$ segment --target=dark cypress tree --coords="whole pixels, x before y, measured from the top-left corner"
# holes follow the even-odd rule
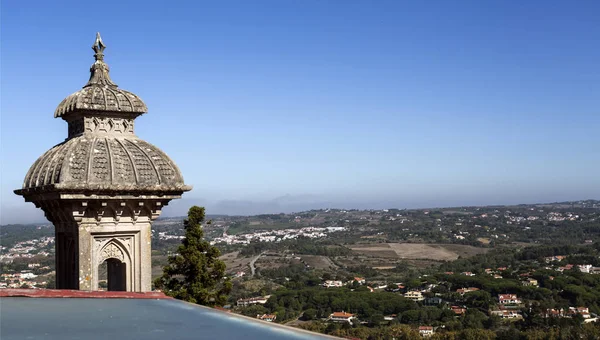
[[[178,254],[169,257],[168,264],[163,269],[163,275],[155,280],[155,287],[162,290],[166,294],[175,298],[194,303],[212,306],[225,304],[232,287],[231,281],[225,277],[225,263],[218,259],[221,251],[203,238],[202,222],[205,218],[205,211],[203,207],[194,206],[189,209],[187,218],[184,222],[185,232],[185,237],[178,249]]]

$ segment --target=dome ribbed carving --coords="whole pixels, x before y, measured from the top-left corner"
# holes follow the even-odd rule
[[[81,136],[57,145],[42,155],[33,165],[28,172],[22,187],[23,191],[53,189],[126,191],[186,191],[190,188],[184,184],[182,175],[173,161],[159,149],[151,144],[138,138],[119,138],[88,136]]]
[[[101,85],[93,85],[85,88],[70,95],[61,102],[55,110],[54,117],[62,117],[72,112],[87,110],[89,111],[128,112],[142,114],[148,111],[146,106],[140,97],[130,92],[118,88]]]

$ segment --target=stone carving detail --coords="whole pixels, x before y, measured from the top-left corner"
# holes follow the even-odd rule
[[[48,155],[46,159],[42,164],[40,172],[39,171],[38,185],[45,185],[46,183],[48,171],[54,157],[56,153],[59,148],[55,147],[49,151]]]
[[[88,163],[88,157],[90,146],[90,141],[85,139],[81,139],[75,147],[71,153],[70,162],[70,173],[71,177],[75,180],[85,180],[86,178]]]
[[[95,250],[98,251],[101,247],[105,240],[103,239],[95,239]]]
[[[149,143],[139,140],[138,145],[145,150],[147,154],[151,157],[154,163],[158,169],[158,171],[163,179],[170,181],[174,179],[176,174],[173,167],[164,155],[159,154],[156,148],[152,148]]]
[[[129,237],[125,238],[119,238],[119,240],[127,249],[127,250],[131,252],[131,238]]]
[[[58,151],[57,152],[57,158],[56,156],[52,165],[53,173],[51,178],[48,178],[48,180],[46,184],[53,183],[57,183],[60,181],[60,177],[62,169],[62,165],[64,161],[65,155],[65,153],[60,150]]]
[[[134,123],[133,119],[125,119],[121,120],[123,121],[124,132],[126,132],[132,134],[134,133],[133,126],[134,128]]]
[[[108,154],[106,142],[104,139],[98,139],[94,145],[93,154],[93,159],[91,163],[92,169],[91,168],[93,178],[90,180],[105,181],[110,180],[110,166],[108,158]]]
[[[97,132],[108,132],[110,129],[107,118],[98,117],[94,117],[92,121],[94,125],[94,131]]]
[[[124,260],[124,256],[123,252],[118,246],[111,242],[110,242],[102,249],[99,263],[101,263],[106,260],[112,258],[122,261]]]
[[[93,117],[89,117],[89,116],[84,118],[84,128],[85,132],[93,132],[95,129],[95,125],[93,121]]]
[[[30,169],[31,174],[29,178],[26,182],[30,186],[38,186],[37,181],[39,177],[41,169],[42,169],[43,161],[46,160],[49,155],[54,149],[54,148],[48,151],[37,160],[34,165],[35,169],[34,168],[32,172]]]
[[[145,183],[155,183],[158,181],[155,169],[147,156],[137,147],[135,143],[130,140],[125,140],[124,143],[126,145],[127,149],[132,156],[135,167],[137,171],[140,182]]]
[[[92,84],[91,86],[85,87],[79,91],[72,94],[66,98],[60,103],[55,112],[55,117],[62,117],[67,116],[75,112],[83,110],[144,113],[147,112],[147,108],[141,99],[137,96],[128,91],[117,88],[106,88],[102,85],[96,84]]]
[[[85,122],[85,132],[108,133],[134,134],[133,127],[133,119],[121,118],[93,117],[86,117]]]
[[[57,184],[80,188],[89,185],[93,188],[109,185],[132,185],[154,189],[158,186],[173,188],[183,187],[183,179],[179,170],[167,155],[151,144],[137,138],[122,138],[109,134],[96,136],[92,133],[85,133],[57,145],[42,155],[32,166],[25,179],[23,189]]]
[[[133,182],[135,179],[133,170],[133,166],[129,157],[121,144],[116,140],[111,138],[110,142],[111,156],[114,166],[114,178],[115,182],[128,183]]]

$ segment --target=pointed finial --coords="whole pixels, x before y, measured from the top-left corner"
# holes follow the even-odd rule
[[[94,85],[101,85],[113,87],[117,87],[118,86],[111,81],[109,74],[109,67],[103,60],[104,55],[103,52],[106,47],[103,42],[99,32],[97,32],[95,41],[91,48],[95,51],[94,55],[96,62],[91,66],[90,70],[91,74],[88,83],[83,87],[88,87]]]
[[[103,58],[103,52],[106,47],[103,42],[99,32],[97,32],[95,41],[92,47],[92,48],[95,52],[95,56],[96,60],[102,60]]]

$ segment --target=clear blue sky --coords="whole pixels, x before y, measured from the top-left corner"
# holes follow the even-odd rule
[[[60,1],[3,1],[1,15],[1,217],[4,223],[44,217],[13,193],[37,157],[67,136],[66,122],[53,118],[53,111],[62,99],[87,82],[95,31],[100,31],[107,46],[105,53],[114,82],[143,97],[150,112],[137,119],[136,134],[166,151],[177,163],[194,190],[165,210],[167,214],[182,214],[190,204],[206,204],[209,213],[251,213],[295,210],[323,206],[356,208],[419,207],[521,203],[600,198],[600,1],[297,1]]]

